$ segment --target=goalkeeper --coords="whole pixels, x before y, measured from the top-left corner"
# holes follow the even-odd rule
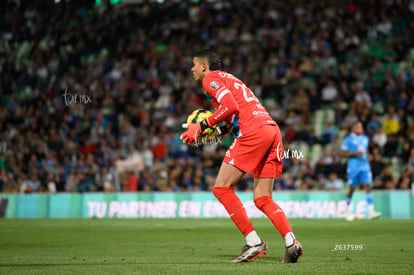
[[[191,70],[194,78],[197,82],[201,83],[208,98],[212,105],[217,110],[214,114],[199,123],[184,124],[186,131],[180,136],[184,143],[197,143],[198,139],[206,129],[219,123],[225,121],[233,125],[236,132],[236,137],[226,153],[214,185],[212,189],[213,193],[226,209],[234,223],[245,237],[246,243],[239,257],[234,259],[232,263],[247,262],[266,253],[268,249],[267,245],[259,236],[248,217],[244,206],[233,190],[246,172],[254,175],[254,200],[256,207],[265,213],[285,240],[286,253],[282,263],[295,263],[302,254],[303,250],[299,242],[297,241],[285,214],[278,204],[273,201],[272,194],[274,178],[281,177],[282,169],[282,140],[280,131],[278,126],[252,92],[242,81],[230,74],[221,70],[221,58],[215,53],[208,50],[203,50],[193,57],[193,65]],[[220,126],[221,131],[229,130]]]

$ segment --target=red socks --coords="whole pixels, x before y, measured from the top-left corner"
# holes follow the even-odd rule
[[[243,234],[246,237],[250,232],[254,231],[254,228],[248,217],[244,206],[240,200],[234,192],[234,187],[213,187],[212,190],[213,193],[216,197],[222,204],[225,208],[229,214],[231,218],[236,225]]]
[[[287,219],[285,214],[278,204],[274,202],[271,196],[263,196],[254,200],[256,207],[266,214],[267,216],[272,222],[284,239],[286,235],[286,234],[293,231],[292,230],[288,220]]]
[[[245,237],[251,232],[255,230],[247,215],[247,213],[242,203],[235,193],[233,187],[213,187],[212,192],[225,208],[233,221]],[[291,227],[287,219],[285,214],[278,204],[274,202],[271,196],[263,196],[254,200],[256,207],[266,214],[267,216],[272,222],[284,239],[286,234],[292,231]]]

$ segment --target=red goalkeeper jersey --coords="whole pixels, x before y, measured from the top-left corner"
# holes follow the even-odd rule
[[[213,107],[217,110],[208,120],[210,126],[217,124],[222,121],[226,121],[230,123],[240,131],[239,135],[247,133],[263,125],[268,124],[276,125],[276,123],[271,117],[250,89],[240,80],[231,74],[223,71],[213,71],[205,77],[202,83],[204,89]]]

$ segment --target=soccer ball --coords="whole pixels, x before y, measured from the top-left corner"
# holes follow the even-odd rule
[[[213,113],[208,110],[204,109],[196,109],[188,116],[187,120],[187,124],[194,123],[199,123],[203,120],[211,116],[212,114]],[[212,135],[215,131],[216,127],[215,125],[207,129],[203,132],[203,135]]]

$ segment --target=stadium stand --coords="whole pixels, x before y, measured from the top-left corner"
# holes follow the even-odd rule
[[[276,181],[275,190],[323,190],[326,182],[338,190],[337,179],[345,180],[345,161],[339,155],[340,144],[350,124],[360,119],[371,138],[369,158],[374,169],[374,189],[409,189],[414,178],[414,1],[293,1],[260,1],[146,1],[132,5],[102,3],[98,5],[91,1],[5,1],[0,12],[0,192],[108,192],[183,191],[210,190],[226,147],[232,142],[230,137],[223,138],[219,144],[190,147],[180,142],[181,124],[194,109],[210,107],[190,73],[192,54],[202,48],[214,46],[223,57],[224,68],[244,80],[255,92],[281,127],[286,149],[302,151],[303,159],[284,158],[284,178]],[[251,176],[246,176],[238,188],[249,191],[252,184]]]

